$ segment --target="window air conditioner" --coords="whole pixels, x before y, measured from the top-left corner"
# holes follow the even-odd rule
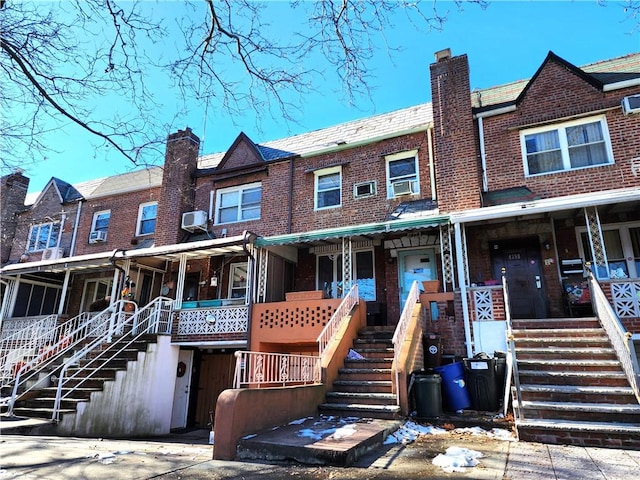
[[[92,243],[97,243],[106,242],[107,232],[103,231],[91,231],[89,239],[89,243],[94,244]]]
[[[354,184],[354,198],[362,198],[372,196],[376,194],[376,181],[370,181],[368,182]]]
[[[48,248],[44,250],[43,251],[42,256],[42,260],[52,260],[62,258],[64,254],[64,249],[57,247],[53,247],[55,248]]]
[[[413,193],[413,181],[409,180],[404,180],[402,181],[397,181],[392,183],[392,187],[394,196],[409,195]]]
[[[627,96],[622,99],[622,110],[625,115],[640,113],[640,94],[633,95]]]
[[[206,230],[208,219],[207,212],[203,211],[193,211],[189,212],[183,213],[182,219],[182,223],[181,228],[187,231],[192,232],[199,229],[207,231]]]

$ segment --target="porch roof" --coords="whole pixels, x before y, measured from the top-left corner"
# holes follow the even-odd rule
[[[120,250],[48,260],[7,265],[0,270],[0,276],[10,276],[27,273],[38,272],[63,272],[67,270],[74,270],[93,269],[112,266],[114,261],[146,257],[152,257],[164,260],[177,261],[182,254],[192,258],[200,258],[210,256],[238,253],[244,252],[244,247],[255,238],[255,234],[247,232],[243,235],[155,247],[126,250]]]
[[[450,223],[466,223],[496,219],[503,219],[528,215],[557,212],[588,207],[629,203],[634,208],[640,208],[640,187],[627,188],[585,193],[551,198],[530,200],[526,201],[480,208],[450,213]]]
[[[348,237],[364,236],[431,227],[435,227],[449,222],[449,216],[445,215],[433,215],[385,221],[381,222],[350,226],[316,230],[312,231],[266,237],[259,237],[255,240],[254,244],[259,247],[304,243]]]

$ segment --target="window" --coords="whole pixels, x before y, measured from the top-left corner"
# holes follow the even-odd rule
[[[521,132],[521,141],[526,175],[535,175],[563,171],[613,163],[613,158],[607,126],[604,116],[595,119],[593,118],[565,123],[560,126],[538,128]]]
[[[625,225],[603,227],[603,236],[609,271],[609,273],[602,269],[597,272],[599,278],[636,278],[640,277],[640,225],[636,224],[623,224]],[[593,262],[590,243],[586,230],[583,227],[580,231],[581,248],[584,254],[585,261]]]
[[[27,249],[28,252],[34,252],[41,251],[47,248],[51,248],[57,246],[60,233],[60,222],[56,223],[47,223],[31,226],[28,240]]]
[[[255,183],[237,187],[225,188],[217,191],[216,208],[216,224],[228,223],[260,219],[261,207],[261,183]]]
[[[337,253],[335,254],[325,254],[317,256],[317,290],[325,290],[325,296],[329,298],[341,298],[343,295],[343,286],[342,255]],[[374,257],[373,250],[361,250],[353,253],[352,257],[353,265],[353,281],[358,284],[359,297],[367,301],[374,301],[376,298],[374,268]]]
[[[387,184],[387,198],[393,198],[400,195],[400,188],[393,189],[394,184],[401,184],[405,187],[405,191],[409,191],[412,194],[418,194],[419,190],[418,163],[417,150],[386,156]]]
[[[315,178],[314,209],[318,210],[328,208],[339,207],[341,204],[341,167],[335,167],[324,169],[314,172]]]
[[[157,212],[157,202],[148,202],[140,205],[139,210],[137,226],[137,235],[144,235],[153,234],[155,231]]]
[[[106,232],[108,229],[110,218],[110,210],[103,211],[94,213],[91,232],[100,231]]]
[[[20,282],[18,288],[15,305],[12,316],[17,317],[48,315],[56,313],[58,309],[62,291],[61,287],[34,283]]]
[[[230,264],[229,298],[246,298],[247,282],[247,266],[246,262],[241,264]]]
[[[82,297],[81,311],[88,311],[91,304],[97,300],[103,299],[111,294],[112,287],[113,283],[112,279],[104,278],[98,279],[89,279],[85,281],[84,289]]]

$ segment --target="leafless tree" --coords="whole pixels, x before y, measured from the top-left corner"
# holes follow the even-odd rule
[[[303,98],[329,70],[337,73],[346,101],[368,94],[371,83],[367,67],[381,41],[391,55],[396,47],[384,41],[398,15],[405,15],[417,29],[442,29],[449,8],[486,7],[486,0],[471,0],[440,4],[435,0],[321,0],[313,2],[294,0],[287,4],[260,3],[248,0],[186,0],[168,3],[127,0],[64,0],[46,3],[26,0],[0,0],[0,107],[4,113],[0,129],[1,166],[4,170],[43,158],[52,148],[43,138],[70,123],[95,137],[98,149],[116,150],[137,165],[155,163],[162,157],[164,139],[173,126],[165,112],[172,111],[177,119],[194,101],[227,112],[231,120],[249,109],[295,122]],[[287,26],[274,12],[275,7],[304,10],[305,24]],[[630,15],[636,15],[640,9],[636,0],[624,2]],[[126,111],[114,110],[115,99],[130,106]],[[157,93],[161,88],[168,93],[165,98]]]

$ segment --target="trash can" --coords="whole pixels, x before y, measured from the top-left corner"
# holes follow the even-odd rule
[[[464,375],[464,370],[462,361],[453,363],[434,368],[434,369],[442,378],[442,390],[444,398],[444,402],[445,406],[448,411],[456,411],[465,409],[471,407],[471,402]]]
[[[467,358],[463,360],[465,369],[465,373],[467,380],[473,409],[480,411],[496,411],[499,407],[499,398],[497,389],[496,370],[496,358],[475,356],[474,358]]]
[[[414,372],[412,387],[417,416],[421,418],[428,417],[436,417],[442,415],[441,378],[439,374],[426,374],[423,372]]]
[[[440,335],[433,333],[425,333],[422,338],[423,348],[423,361],[425,369],[432,369],[441,365],[442,361],[442,348]]]

